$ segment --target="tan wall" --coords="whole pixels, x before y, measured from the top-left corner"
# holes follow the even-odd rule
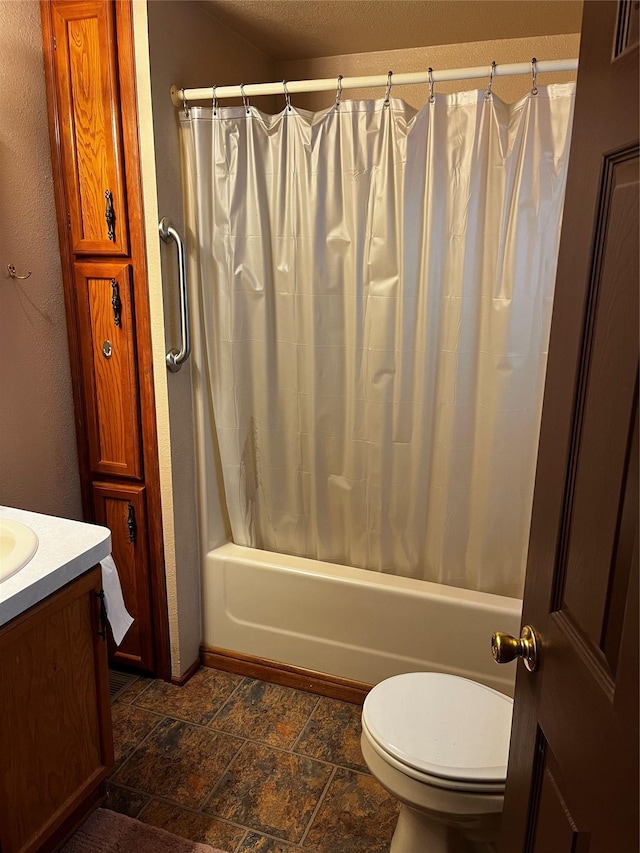
[[[173,676],[180,676],[197,659],[201,637],[199,536],[197,522],[197,481],[190,363],[177,374],[167,374],[164,359],[166,351],[177,344],[179,336],[175,246],[159,244],[157,224],[160,217],[168,217],[184,237],[184,226],[177,110],[170,101],[171,84],[188,87],[248,79],[271,79],[273,63],[207,14],[198,3],[187,0],[134,0],[139,109],[150,291],[154,344],[154,358],[167,582]]]
[[[494,61],[499,64],[528,61],[534,56],[540,60],[578,57],[580,34],[499,40],[356,54],[283,62],[278,64],[276,79],[296,80],[343,76],[357,76],[386,74],[389,69],[396,73],[424,71],[429,67],[438,70],[489,65]],[[495,77],[493,92],[505,102],[515,102],[531,89],[531,77]],[[311,93],[295,96],[294,103],[300,107],[312,110],[321,110],[331,106],[334,101],[334,93]],[[398,87],[393,93],[418,109],[424,104],[428,95],[428,87],[424,85]],[[485,87],[487,82],[480,79],[437,84],[436,92],[447,93]],[[342,96],[349,99],[380,98],[385,94],[383,89],[362,89],[346,91]],[[538,85],[575,80],[575,73],[539,75]]]
[[[39,3],[35,0],[16,0],[0,3],[0,503],[40,512],[79,519],[82,515],[68,349],[49,142]],[[30,279],[20,282],[8,278],[7,263],[14,263],[20,273],[32,272]]]

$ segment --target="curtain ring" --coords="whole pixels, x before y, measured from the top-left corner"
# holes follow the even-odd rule
[[[217,116],[218,102],[216,95],[217,86],[213,84],[212,91],[212,108],[213,116]]]
[[[243,105],[246,111],[246,114],[249,115],[250,113],[250,104],[248,99],[245,94],[244,89],[245,84],[240,84],[241,93],[242,97]]]
[[[492,94],[492,88],[494,75],[496,67],[496,63],[494,60],[491,65],[488,88],[485,95],[485,99],[491,98]]]
[[[287,89],[286,81],[284,79],[282,82],[285,100],[285,109],[289,111],[293,110],[292,109],[291,104],[291,99]]]
[[[496,63],[494,60],[491,65],[489,77],[489,81],[487,90],[485,94],[485,99],[489,100],[492,96],[492,90],[493,80],[495,72],[496,67]]]
[[[339,75],[337,79],[336,97],[335,104],[335,108],[338,109],[340,105],[340,103],[342,92],[342,85],[343,75]]]
[[[532,86],[531,95],[538,95],[537,80],[537,60],[534,56],[531,61],[532,75]]]
[[[429,99],[429,103],[435,103],[434,84],[433,75],[433,70],[430,66],[428,69]]]
[[[392,71],[389,71],[387,77],[387,82],[384,102],[383,107],[388,108],[390,104],[390,95],[392,83]]]
[[[189,117],[190,113],[188,104],[186,98],[185,90],[184,88],[181,90],[182,94],[182,104],[184,113],[186,117]]]

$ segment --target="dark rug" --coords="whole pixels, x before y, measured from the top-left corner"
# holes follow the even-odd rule
[[[208,845],[187,840],[129,817],[106,809],[97,809],[66,843],[59,853],[226,853]]]

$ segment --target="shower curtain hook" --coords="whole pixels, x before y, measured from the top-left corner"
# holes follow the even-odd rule
[[[532,73],[532,86],[531,95],[538,95],[537,80],[537,60],[534,56],[531,61]]]
[[[216,96],[217,85],[213,85],[212,90],[212,106],[213,116],[217,116],[218,100]]]
[[[342,92],[342,85],[343,75],[339,75],[337,79],[337,86],[336,93],[335,108],[338,109],[340,105],[340,103]]]
[[[433,71],[432,67],[428,67],[429,89],[429,103],[435,103],[434,84],[433,75]]]
[[[494,75],[496,67],[496,63],[494,60],[491,65],[488,88],[485,95],[485,99],[487,100],[492,97],[492,88]]]
[[[188,105],[186,98],[185,89],[181,89],[182,97],[182,104],[185,117],[189,117],[190,113]]]
[[[245,94],[244,89],[245,83],[240,84],[240,88],[244,107],[247,115],[251,114],[250,113],[250,104],[248,99]]]
[[[387,76],[387,83],[384,102],[383,107],[388,108],[390,104],[390,95],[392,83],[392,71],[390,70]]]
[[[285,100],[285,109],[289,111],[293,110],[292,109],[291,104],[291,99],[287,89],[286,80],[283,80],[282,82]]]

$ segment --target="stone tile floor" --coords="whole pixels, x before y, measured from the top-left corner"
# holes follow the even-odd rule
[[[108,784],[107,807],[182,836],[236,853],[387,853],[397,818],[398,805],[367,771],[359,748],[361,707],[317,695],[203,667],[182,687],[147,678],[136,678],[113,697],[112,708],[116,763]]]

